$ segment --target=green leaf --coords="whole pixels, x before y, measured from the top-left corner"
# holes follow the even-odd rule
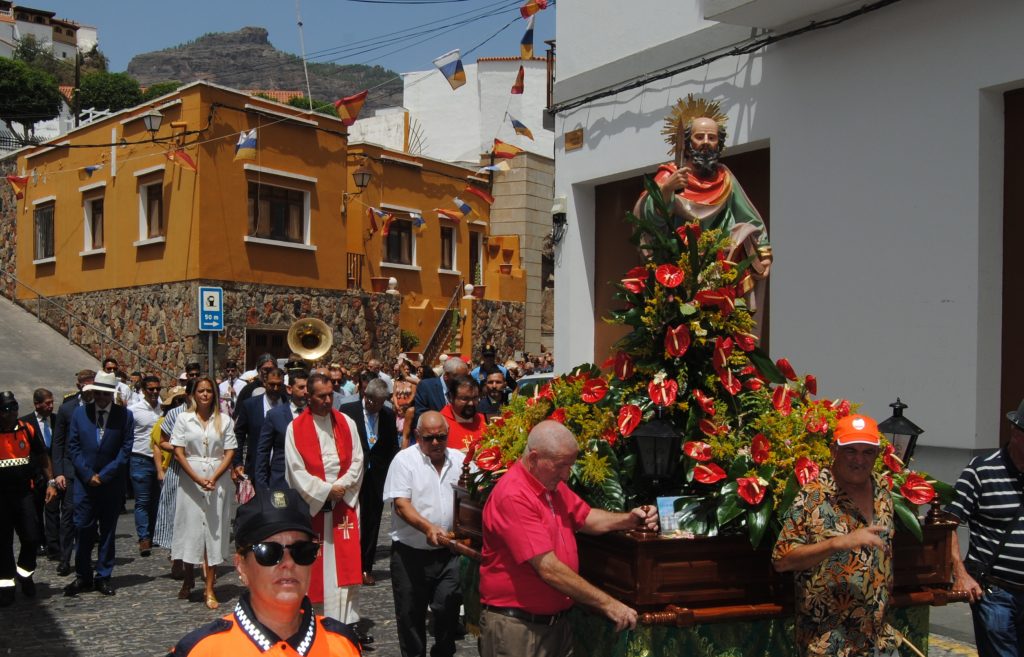
[[[782,519],[787,513],[800,489],[800,485],[796,478],[795,473],[792,473],[787,480],[785,488],[777,510],[777,516]]]
[[[763,539],[771,513],[772,505],[770,496],[766,495],[761,504],[757,508],[748,509],[747,514],[747,523],[750,540],[753,547],[757,548]]]
[[[942,506],[949,504],[952,500],[955,494],[954,487],[947,483],[937,480],[929,478],[928,480],[932,485],[936,492],[939,501]]]
[[[739,504],[740,499],[735,492],[731,494],[723,494],[720,499],[716,512],[716,519],[719,527],[723,527],[729,522],[743,513],[744,509]]]
[[[683,317],[688,317],[693,315],[697,313],[698,309],[694,305],[689,303],[680,304],[679,308],[680,312]]]
[[[733,461],[727,473],[729,478],[733,479],[744,476],[753,466],[752,460],[746,456],[737,456]]]
[[[752,351],[747,354],[749,358],[754,365],[768,381],[772,383],[781,384],[786,382],[786,378],[767,354],[759,347],[755,347]]]
[[[903,524],[915,537],[919,542],[923,542],[923,532],[916,514],[909,506],[905,499],[901,495],[893,494],[892,496],[895,512]]]

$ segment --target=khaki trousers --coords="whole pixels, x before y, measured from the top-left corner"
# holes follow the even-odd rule
[[[481,657],[571,657],[573,653],[571,628],[569,624],[568,616],[564,616],[551,626],[537,624],[491,612],[485,609],[481,613],[480,621],[481,633],[479,650]]]

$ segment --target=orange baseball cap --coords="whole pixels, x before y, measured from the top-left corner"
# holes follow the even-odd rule
[[[880,435],[877,424],[874,420],[869,417],[861,415],[850,415],[838,420],[833,437],[835,444],[842,446],[857,444],[864,444],[876,446],[880,446]]]

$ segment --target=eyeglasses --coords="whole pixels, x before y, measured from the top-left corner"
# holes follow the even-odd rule
[[[448,434],[433,434],[418,437],[420,441],[429,443],[430,442],[445,442],[448,438]]]
[[[159,387],[148,387],[144,390],[147,392],[159,392],[162,388],[158,386]]]
[[[275,542],[266,541],[254,544],[245,550],[252,552],[258,564],[265,567],[277,566],[283,559],[285,550],[289,551],[293,560],[297,565],[306,566],[313,564],[320,549],[320,544],[313,541],[300,541],[287,545]]]
[[[276,368],[272,367],[269,367],[265,368],[261,368],[258,370],[262,373],[266,374],[271,372]]]

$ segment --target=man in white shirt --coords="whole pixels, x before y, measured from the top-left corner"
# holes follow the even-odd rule
[[[143,399],[128,407],[134,419],[134,435],[130,460],[130,476],[135,499],[134,512],[140,556],[146,557],[151,555],[153,533],[156,521],[160,490],[160,485],[157,478],[151,440],[152,429],[161,417],[161,411],[159,398],[161,387],[159,379],[154,376],[146,376],[141,381]]]
[[[429,654],[433,657],[451,657],[455,652],[455,642],[462,597],[459,582],[458,556],[442,545],[453,523],[453,484],[458,482],[464,458],[463,452],[447,447],[448,425],[441,413],[429,411],[423,414],[416,429],[416,444],[401,451],[392,461],[384,487],[384,502],[392,501],[392,521],[391,576],[400,646],[403,657],[423,657],[427,656],[425,623],[428,605],[433,613],[433,631],[435,643]]]
[[[246,385],[246,382],[240,377],[237,362],[233,360],[229,360],[225,362],[224,371],[224,379],[219,386],[219,399],[227,405],[230,413],[233,413],[238,395]]]
[[[380,379],[384,381],[388,388],[388,393],[389,395],[393,393],[393,379],[388,373],[382,370],[382,364],[380,360],[376,358],[370,358],[367,363],[367,369],[377,375]]]
[[[354,629],[360,618],[358,611],[358,592],[362,583],[358,526],[358,499],[364,471],[362,450],[357,427],[351,419],[332,408],[333,388],[328,377],[315,371],[307,380],[308,402],[307,409],[288,425],[285,436],[285,472],[288,483],[308,503],[314,530],[322,536],[323,548],[313,567],[309,596],[312,602],[324,602],[324,615],[348,624]],[[372,637],[359,636],[363,643],[369,643]]]

